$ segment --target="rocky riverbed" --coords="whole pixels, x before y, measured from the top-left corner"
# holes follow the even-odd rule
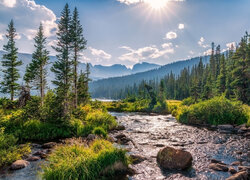
[[[116,146],[127,149],[129,153],[134,160],[134,162],[130,167],[135,171],[134,175],[123,177],[116,177],[113,179],[121,180],[125,179],[134,180],[153,180],[174,179],[183,180],[187,179],[208,180],[221,180],[230,177],[235,173],[240,172],[241,179],[250,179],[248,174],[250,163],[250,142],[248,133],[248,129],[238,129],[231,126],[221,126],[218,131],[205,128],[189,126],[177,123],[175,118],[170,115],[152,115],[136,113],[110,113],[118,118],[117,120],[120,125],[118,129],[111,132],[109,140],[115,142]],[[28,162],[19,162],[15,165],[23,164],[28,166],[19,170],[11,170],[11,167],[5,169],[0,172],[0,180],[32,180],[41,179],[38,172],[41,172],[41,165],[46,162],[44,159],[56,143],[48,143],[42,145],[32,144],[32,152],[29,157],[24,158]],[[186,170],[167,170],[160,167],[156,160],[158,152],[166,146],[185,151],[191,153],[193,161],[192,167]],[[87,138],[82,139],[87,142],[93,140],[95,136],[91,135]],[[240,132],[237,134],[232,134],[236,132]],[[64,144],[64,141],[59,142]]]
[[[184,125],[177,123],[175,118],[170,115],[166,116],[160,115],[150,115],[134,113],[112,113],[112,115],[116,116],[119,123],[125,126],[126,129],[122,131],[116,131],[111,134],[114,138],[114,140],[120,143],[122,147],[128,149],[133,156],[138,157],[138,162],[132,165],[132,168],[136,170],[136,174],[128,178],[130,179],[143,180],[147,179],[151,180],[162,179],[182,179],[217,180],[229,178],[234,173],[242,168],[249,168],[250,162],[250,142],[248,138],[241,135],[231,134],[230,128],[226,127],[222,127],[223,131],[213,131],[206,128],[202,128]],[[192,168],[184,171],[177,171],[161,169],[157,163],[156,158],[158,151],[166,146],[168,146],[187,151],[191,153],[193,157],[193,163]],[[212,168],[211,165],[220,166],[220,164],[226,166],[226,170]]]

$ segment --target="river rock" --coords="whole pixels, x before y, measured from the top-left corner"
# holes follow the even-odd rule
[[[220,133],[224,133],[228,134],[233,133],[234,129],[235,130],[234,128],[235,127],[229,124],[224,124],[226,125],[219,125],[217,126],[218,130]]]
[[[237,173],[237,169],[236,171],[233,167],[229,167],[229,170],[228,171],[232,174],[233,174]]]
[[[47,156],[46,152],[44,151],[38,151],[36,152],[32,155],[41,157],[41,159],[45,159]]]
[[[236,162],[232,162],[231,165],[232,166],[238,166],[242,164],[240,161],[234,161]]]
[[[224,164],[220,163],[213,163],[209,164],[209,169],[211,169],[217,171],[222,171],[227,172],[229,168]]]
[[[126,172],[128,168],[123,162],[119,161],[117,162],[116,162],[113,164],[105,168],[101,173],[102,175],[106,175],[111,172]]]
[[[143,157],[143,156],[131,154],[130,157],[132,159],[132,163],[134,164],[138,164],[142,162],[148,158]]]
[[[119,125],[114,129],[118,131],[125,130],[125,126],[123,125]]]
[[[12,170],[16,170],[21,169],[27,167],[30,163],[28,161],[24,160],[18,160],[13,163],[12,164],[10,168]]]
[[[57,143],[55,142],[49,142],[44,144],[43,143],[42,148],[47,149],[53,148],[53,147],[57,145]]]
[[[245,171],[241,172],[239,172],[228,178],[225,180],[249,180],[249,174]]]
[[[87,137],[87,141],[92,141],[96,139],[96,138],[95,134],[89,134]]]
[[[161,167],[165,168],[166,169],[181,169],[183,170],[188,168],[191,167],[193,158],[192,159],[192,155],[189,152],[172,148],[173,147],[165,147],[158,152],[157,157],[157,161]]]
[[[37,161],[41,159],[39,156],[31,156],[26,159],[28,161]]]

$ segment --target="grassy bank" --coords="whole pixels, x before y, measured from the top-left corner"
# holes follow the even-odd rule
[[[0,167],[3,166],[8,165],[16,160],[21,159],[23,155],[30,151],[29,146],[27,145],[20,147],[19,144],[23,144],[29,142],[45,142],[58,139],[74,137],[86,136],[92,132],[101,136],[106,137],[109,130],[114,128],[117,124],[114,117],[110,115],[104,106],[99,102],[91,102],[87,104],[78,106],[75,110],[74,108],[68,117],[60,117],[60,107],[55,106],[54,94],[47,94],[43,107],[40,106],[40,100],[38,97],[34,97],[22,108],[17,108],[17,102],[4,99],[0,99],[0,129],[1,127],[0,136]]]
[[[181,104],[174,106],[171,110],[172,115],[176,117],[179,122],[187,124],[208,125],[230,124],[237,125],[247,123],[249,126],[250,118],[249,111],[250,107],[241,103],[242,102],[229,100],[223,97],[216,97],[209,100],[203,101],[193,102],[192,99],[188,99],[184,100]]]
[[[64,180],[69,180],[80,179],[84,180],[91,179],[104,179],[105,176],[111,176],[118,170],[125,170],[128,165],[128,159],[126,155],[124,150],[118,149],[113,146],[110,142],[103,140],[96,140],[89,147],[85,147],[82,145],[69,145],[61,146],[57,147],[53,153],[48,157],[49,164],[43,167],[43,178],[49,180],[57,179]]]

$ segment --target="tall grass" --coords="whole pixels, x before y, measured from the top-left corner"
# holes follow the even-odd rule
[[[243,107],[242,103],[238,101],[231,101],[227,99],[224,97],[216,97],[209,100],[204,101],[188,106],[182,106],[179,110],[177,117],[178,120],[183,123],[192,124],[216,125],[223,124],[233,124],[237,125],[241,124],[246,123],[248,118],[246,112]]]
[[[128,160],[125,151],[120,149],[115,148],[110,142],[103,140],[97,140],[89,147],[85,147],[82,145],[77,144],[75,145],[66,145],[57,147],[49,157],[48,159],[49,163],[42,168],[44,172],[42,175],[44,179],[49,180],[74,180],[78,179],[85,180],[89,180],[102,179],[105,174],[105,169],[109,169],[109,175],[113,175],[116,170],[111,168],[115,163],[120,162],[126,167],[128,164]]]

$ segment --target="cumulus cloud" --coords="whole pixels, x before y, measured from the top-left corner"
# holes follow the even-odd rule
[[[180,30],[185,28],[184,24],[179,24],[178,27]]]
[[[0,33],[0,40],[4,40],[4,34],[2,33]]]
[[[156,1],[154,0],[117,0],[118,2],[123,3],[127,5],[135,4],[140,3],[149,3],[147,2]],[[161,0],[163,1],[167,2],[166,3],[171,1],[174,2],[182,2],[186,0]]]
[[[137,63],[141,61],[151,59],[155,59],[166,55],[170,53],[174,53],[174,49],[172,43],[165,43],[161,45],[161,49],[157,48],[157,46],[153,45],[141,48],[135,50],[127,46],[125,46],[119,47],[126,50],[130,52],[124,54],[119,57],[120,60],[124,61],[128,61],[132,62]]]
[[[104,51],[103,50],[99,50],[91,47],[87,48],[90,50],[92,55],[98,58],[104,59],[108,59],[106,60],[111,59],[112,56]]]
[[[194,53],[192,50],[188,52],[191,54],[192,56]]]
[[[234,50],[236,47],[236,42],[230,42],[232,43],[227,43],[226,46],[229,50],[230,49]]]
[[[203,37],[202,36],[198,42],[199,46],[204,47],[202,48],[206,48],[210,46],[209,45],[205,44],[205,38]]]
[[[0,4],[4,6],[12,8],[13,7],[16,5],[16,0],[0,0]]]
[[[204,52],[203,51],[203,55],[211,55],[212,51],[212,49],[209,49]]]
[[[167,33],[166,34],[165,39],[176,39],[177,38],[177,34],[175,32],[171,31]]]
[[[7,27],[11,19],[15,20],[14,21],[14,25],[16,29],[19,34],[18,39],[19,37],[19,43],[23,45],[18,48],[22,51],[23,49],[31,51],[31,40],[35,37],[37,31],[40,23],[44,24],[44,30],[45,36],[53,39],[55,36],[57,26],[56,22],[57,18],[53,11],[42,5],[37,4],[34,0],[0,0],[0,32],[6,32]],[[1,47],[4,44],[0,44]]]

